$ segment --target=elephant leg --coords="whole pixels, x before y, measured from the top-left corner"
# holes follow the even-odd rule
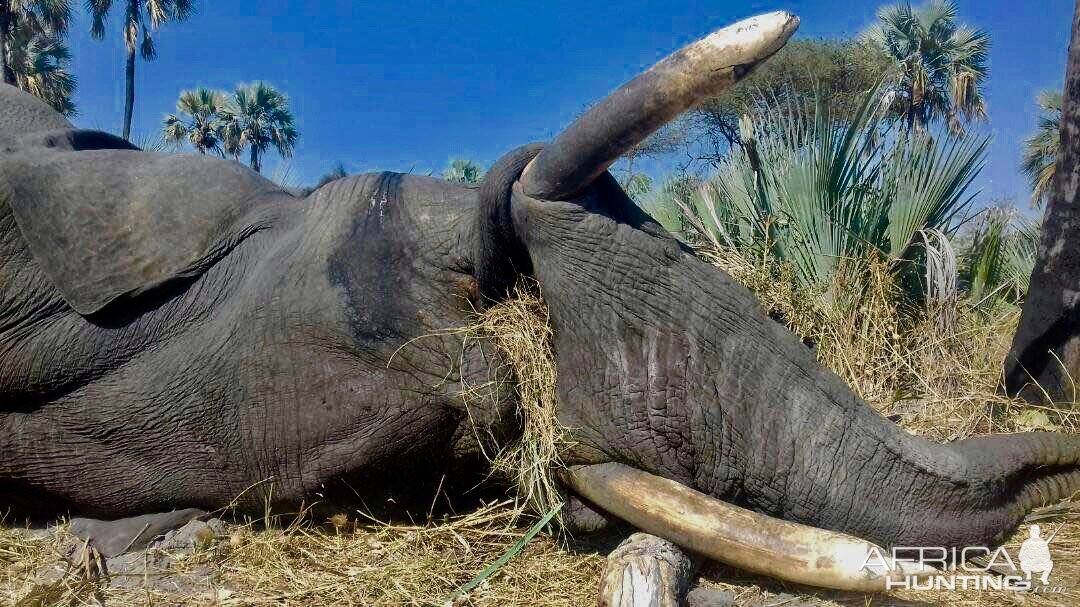
[[[206,511],[189,508],[168,512],[143,515],[107,521],[87,518],[75,518],[71,520],[70,532],[77,537],[86,541],[105,557],[113,557],[129,551],[140,550],[167,532],[182,527],[192,520],[206,516]]]

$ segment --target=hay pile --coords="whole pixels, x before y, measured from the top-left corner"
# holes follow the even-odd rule
[[[303,513],[290,519],[271,517],[230,526],[228,534],[195,553],[179,557],[169,574],[182,576],[210,569],[218,572],[195,591],[121,590],[87,578],[76,562],[58,582],[41,585],[38,572],[63,561],[64,530],[39,536],[0,526],[0,605],[51,605],[439,605],[520,540],[535,515],[559,499],[549,474],[564,438],[554,419],[554,373],[545,308],[534,291],[522,290],[517,298],[486,311],[474,326],[460,333],[468,339],[491,335],[514,368],[523,405],[521,424],[527,438],[490,453],[495,467],[516,477],[520,499],[486,505],[472,512],[426,525],[408,526],[384,524],[354,512],[314,521]],[[1016,310],[989,317],[961,316],[945,330],[932,322],[907,339],[888,321],[838,319],[832,324],[817,321],[821,336],[834,331],[833,341],[818,353],[880,411],[901,415],[899,423],[912,432],[940,440],[953,440],[975,434],[1041,428],[1080,432],[1080,412],[1073,408],[1038,409],[1000,397],[996,392],[1001,363],[1016,322]],[[705,568],[700,584],[730,590],[739,606],[764,605],[1032,605],[1063,606],[1080,604],[1080,506],[1048,509],[1035,517],[1048,534],[1056,532],[1051,548],[1056,566],[1051,581],[1069,586],[1069,594],[1045,596],[1004,592],[900,592],[885,596],[870,596],[791,586],[712,563]],[[453,601],[452,605],[593,605],[605,549],[541,533],[478,587]],[[1006,543],[1013,556],[1027,533],[1026,524]],[[914,397],[896,398],[896,382],[904,382]],[[783,297],[764,293],[763,300],[771,307]],[[763,289],[776,287],[776,280],[763,282]],[[890,331],[884,343],[870,341]],[[793,306],[786,318],[799,318]]]

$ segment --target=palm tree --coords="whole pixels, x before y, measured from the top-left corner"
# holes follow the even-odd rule
[[[271,146],[284,158],[291,157],[295,144],[299,137],[292,114],[289,109],[287,97],[266,83],[256,82],[249,85],[238,85],[223,115],[223,150],[237,159],[245,148],[249,151],[249,162],[252,169],[261,173],[261,158]]]
[[[24,40],[35,35],[46,35],[59,40],[67,30],[71,19],[71,7],[68,0],[0,0],[0,68],[5,84],[18,85],[17,74],[12,64],[12,55],[15,38],[21,36]]]
[[[222,115],[226,107],[225,93],[204,88],[199,88],[182,92],[176,104],[177,113],[167,115],[163,122],[162,137],[166,142],[181,146],[185,140],[189,142],[200,154],[204,154],[209,150],[224,156],[222,144],[225,120]]]
[[[877,12],[879,23],[864,34],[864,39],[880,46],[893,58],[896,66],[882,101],[894,115],[903,121],[909,131],[923,131],[935,120],[942,119],[952,133],[961,133],[963,129],[960,118],[986,120],[986,111],[983,84],[988,75],[989,35],[984,31],[957,23],[957,6],[949,0],[932,0],[916,10],[908,2],[886,7]]]
[[[6,46],[8,57],[7,69],[15,76],[15,84],[20,88],[42,99],[63,115],[72,116],[77,112],[72,98],[76,84],[76,80],[69,70],[71,55],[70,51],[60,35],[38,32],[25,25],[16,27]]]
[[[145,61],[154,59],[156,52],[151,33],[165,23],[171,21],[184,21],[194,12],[194,0],[127,0],[124,5],[123,29],[127,52],[125,74],[126,80],[123,137],[129,140],[134,102],[135,70],[135,58],[137,48]],[[114,0],[87,0],[87,7],[92,20],[91,35],[96,39],[103,39],[105,32],[105,23]],[[47,3],[53,0],[39,0]]]
[[[1031,183],[1033,205],[1038,205],[1048,193],[1054,176],[1060,143],[1060,127],[1063,99],[1063,93],[1059,91],[1042,91],[1037,98],[1040,114],[1036,133],[1024,141],[1024,150],[1021,168]]]

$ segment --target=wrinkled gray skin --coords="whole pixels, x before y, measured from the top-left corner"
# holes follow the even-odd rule
[[[792,334],[768,318],[755,298],[726,274],[696,259],[631,202],[608,175],[599,179],[578,199],[566,202],[529,199],[514,182],[536,147],[513,151],[492,168],[482,190],[421,177],[385,173],[342,178],[299,200],[237,164],[217,159],[86,148],[124,145],[101,135],[41,136],[41,132],[68,127],[19,92],[0,89],[0,186],[8,201],[0,210],[0,500],[35,513],[57,508],[108,518],[188,507],[218,508],[260,481],[273,477],[275,501],[298,504],[346,484],[360,496],[395,481],[412,486],[472,459],[476,432],[507,433],[512,402],[473,411],[480,428],[470,427],[460,393],[462,379],[475,386],[489,380],[498,358],[483,342],[462,351],[460,337],[422,337],[469,322],[469,300],[481,306],[480,291],[498,296],[521,271],[540,281],[554,328],[561,420],[574,431],[570,463],[619,461],[764,512],[892,545],[959,545],[995,542],[1016,525],[1039,489],[1077,486],[1077,439],[1048,434],[978,438],[943,446],[905,433],[865,405]],[[246,493],[248,507],[260,507],[265,483]]]

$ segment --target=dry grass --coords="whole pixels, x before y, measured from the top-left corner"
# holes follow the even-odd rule
[[[302,515],[289,520],[272,518],[230,527],[231,536],[177,562],[169,571],[188,576],[209,569],[219,573],[193,593],[180,594],[159,590],[124,590],[97,584],[77,562],[59,582],[50,586],[35,584],[36,572],[64,561],[57,549],[65,533],[36,538],[0,526],[0,604],[39,605],[271,605],[438,605],[507,550],[524,534],[534,512],[543,511],[559,499],[549,476],[565,437],[555,421],[554,372],[545,310],[536,292],[525,288],[515,300],[486,311],[473,326],[459,332],[466,340],[490,335],[512,365],[522,406],[520,423],[525,437],[490,453],[494,467],[517,479],[518,499],[485,506],[462,516],[420,526],[385,525],[354,512],[334,517],[333,522],[312,520]],[[802,295],[772,269],[763,270],[740,259],[713,259],[759,294],[766,307],[780,314],[796,332],[815,343],[818,355],[881,412],[900,415],[900,424],[908,430],[938,440],[953,440],[981,433],[1024,430],[1046,424],[1072,433],[1080,430],[1077,409],[1067,407],[1039,410],[996,394],[1001,364],[1017,319],[1016,310],[974,311],[953,301],[950,321],[942,324],[940,314],[916,316],[895,308],[883,273],[872,273],[859,284],[840,284],[831,294]],[[740,606],[813,604],[855,606],[878,605],[1005,605],[1060,606],[1080,604],[1080,505],[1046,511],[1036,516],[1045,530],[1058,533],[1050,546],[1057,566],[1051,580],[1069,585],[1069,594],[1052,596],[1004,592],[910,592],[871,596],[789,586],[712,563],[705,568],[700,584],[731,590]],[[596,585],[604,562],[601,551],[541,534],[478,588],[453,603],[467,605],[594,605]],[[1006,544],[1013,556],[1026,535],[1026,523]],[[819,303],[832,296],[828,310]]]
[[[299,517],[286,524],[280,519],[230,526],[231,535],[169,567],[170,576],[196,576],[209,565],[220,573],[215,579],[183,594],[161,590],[119,589],[86,582],[87,576],[78,566],[53,586],[33,584],[34,571],[61,560],[57,551],[65,540],[63,530],[53,537],[30,539],[17,530],[0,529],[0,604],[10,605],[26,599],[42,599],[46,605],[97,604],[98,599],[107,605],[441,605],[452,592],[501,554],[522,535],[518,512],[510,501],[485,506],[463,516],[426,526],[387,525],[360,518],[335,517],[336,525]],[[549,537],[539,536],[486,583],[453,604],[482,605],[533,605],[540,596],[548,606],[586,605],[593,600],[592,584],[565,584],[566,580],[597,579],[604,559],[595,554],[572,554]]]
[[[493,453],[487,455],[494,473],[513,480],[517,488],[517,499],[532,509],[533,513],[541,514],[560,507],[562,499],[552,474],[560,465],[560,453],[566,446],[566,431],[558,422],[556,410],[556,371],[552,353],[552,337],[547,310],[540,295],[538,285],[531,281],[516,285],[513,298],[479,313],[477,322],[461,331],[464,340],[492,339],[512,371],[518,404],[520,435],[507,445],[494,445]],[[492,393],[484,387],[465,386],[463,396],[466,404]],[[496,377],[505,375],[495,370],[489,376]]]

